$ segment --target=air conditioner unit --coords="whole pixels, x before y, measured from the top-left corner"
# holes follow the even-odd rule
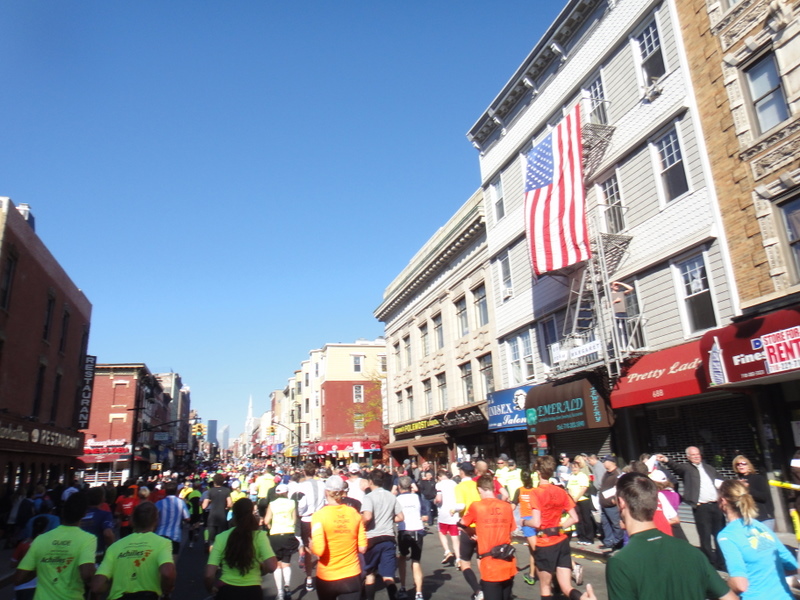
[[[508,287],[504,289],[503,294],[503,299],[507,299],[513,296],[514,291],[513,288]]]

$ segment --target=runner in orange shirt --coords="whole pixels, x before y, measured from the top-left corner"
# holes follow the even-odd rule
[[[326,505],[311,516],[311,552],[318,557],[316,591],[319,600],[359,600],[361,596],[361,563],[358,555],[365,553],[367,548],[367,537],[361,516],[353,507],[341,503],[347,492],[347,484],[338,476],[328,477],[325,486]]]
[[[512,594],[513,580],[517,571],[516,560],[513,555],[510,560],[497,559],[489,555],[492,547],[511,543],[511,534],[516,528],[512,505],[495,497],[493,475],[487,473],[478,478],[476,486],[481,500],[470,504],[460,522],[466,527],[475,525],[475,530],[481,578],[480,585],[485,600],[510,600]]]

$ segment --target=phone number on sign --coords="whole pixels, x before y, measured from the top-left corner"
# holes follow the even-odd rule
[[[572,429],[578,428],[585,427],[585,420],[580,420],[582,421],[578,421],[567,423],[557,425],[557,430]]]

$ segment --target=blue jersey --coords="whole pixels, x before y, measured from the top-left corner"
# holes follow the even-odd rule
[[[755,519],[747,526],[741,518],[729,523],[717,536],[719,546],[723,553],[729,575],[733,577],[745,577],[748,581],[748,590],[741,595],[742,600],[792,600],[793,597],[785,580],[784,571],[797,569],[797,561],[770,529]]]
[[[89,507],[86,514],[80,522],[80,528],[85,531],[94,535],[97,537],[97,552],[101,553],[105,551],[105,539],[103,534],[106,529],[111,529],[113,532],[114,524],[113,516],[110,512],[94,507]]]
[[[184,519],[189,520],[189,514],[185,502],[174,495],[169,495],[156,503],[159,515],[159,521],[156,533],[157,534],[177,542],[181,542],[181,524]]]

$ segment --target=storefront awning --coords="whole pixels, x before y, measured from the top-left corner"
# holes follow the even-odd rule
[[[800,378],[800,307],[776,311],[762,316],[746,319],[719,329],[708,331],[701,339],[702,356],[707,356],[706,373],[710,387],[767,384]]]
[[[533,438],[541,435],[611,426],[613,422],[613,414],[606,410],[605,400],[586,378],[558,385],[553,383],[535,386],[527,392],[525,405],[528,437]]]
[[[703,370],[703,362],[701,358],[700,340],[694,341],[644,355],[625,372],[611,393],[611,406],[615,409],[695,395],[707,392]]]
[[[309,449],[310,453],[322,455],[332,454],[337,455],[344,453],[349,453],[358,454],[366,452],[379,451],[382,447],[380,442],[369,440],[337,440],[333,441],[321,441],[311,445]]]
[[[442,444],[445,445],[449,443],[449,437],[445,434],[438,434],[436,435],[424,436],[417,438],[398,440],[389,444],[386,444],[385,449],[391,450],[402,449],[411,449],[419,447],[423,447]]]

